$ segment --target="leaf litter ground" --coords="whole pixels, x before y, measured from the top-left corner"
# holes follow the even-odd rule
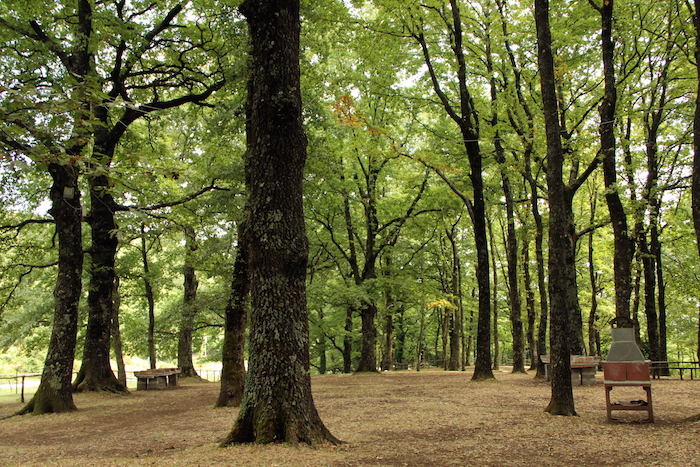
[[[126,397],[103,394],[76,394],[75,399],[80,410],[75,413],[14,417],[0,421],[0,466],[163,466],[333,466],[340,467],[371,466],[610,466],[657,465],[680,466],[700,465],[700,423],[686,420],[700,413],[700,381],[666,379],[652,382],[655,424],[634,423],[645,416],[646,412],[616,412],[625,423],[606,423],[604,390],[600,376],[596,385],[573,388],[578,417],[551,416],[543,411],[550,398],[549,385],[528,375],[514,375],[504,371],[496,372],[496,381],[470,382],[471,372],[446,372],[432,370],[417,372],[407,371],[375,374],[312,376],[315,403],[330,432],[345,442],[342,446],[298,447],[281,444],[269,446],[249,445],[219,448],[217,442],[230,431],[238,409],[213,409],[219,384],[184,380],[179,388],[151,391],[135,391]],[[642,389],[628,394],[613,389],[613,398],[644,398]],[[19,403],[0,405],[0,417],[8,415],[22,407]]]

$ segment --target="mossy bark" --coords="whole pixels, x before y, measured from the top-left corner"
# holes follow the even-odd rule
[[[226,307],[224,341],[222,349],[222,372],[220,384],[220,391],[216,407],[238,407],[242,403],[246,372],[244,359],[246,323],[247,319],[247,307],[249,292],[249,286],[247,262],[246,258],[247,252],[243,238],[243,229],[240,227],[238,249],[234,269],[230,297]]]
[[[248,150],[246,160],[247,212],[249,216],[243,237],[246,244],[251,305],[249,366],[242,405],[235,425],[222,444],[283,442],[316,444],[339,442],[323,424],[313,402],[311,390],[308,323],[306,304],[306,273],[308,250],[302,200],[302,187],[307,143],[302,126],[301,107],[299,53],[300,20],[298,0],[246,0],[239,8],[249,24],[252,45],[247,112],[247,132]]]
[[[72,395],[71,381],[77,336],[78,314],[78,307],[82,286],[81,278],[83,262],[80,192],[78,188],[78,179],[79,171],[76,166],[51,163],[48,170],[54,180],[50,192],[52,207],[49,212],[54,218],[58,240],[58,273],[54,293],[54,322],[48,351],[39,388],[33,397],[17,414],[36,414],[65,412],[77,410]]]

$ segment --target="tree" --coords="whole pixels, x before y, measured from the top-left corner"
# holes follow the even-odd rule
[[[549,289],[551,329],[550,333],[551,359],[551,381],[552,395],[546,411],[554,415],[576,415],[570,375],[570,345],[572,315],[575,308],[574,297],[577,292],[575,277],[574,232],[572,200],[575,189],[566,185],[563,180],[564,151],[562,146],[551,34],[549,20],[549,0],[535,0],[535,16],[537,32],[538,65],[540,70],[542,99],[545,123],[547,150],[547,183],[549,194],[550,223],[549,228]]]
[[[248,250],[243,243],[244,227],[239,227],[239,242],[237,250],[229,298],[225,311],[225,317],[224,340],[222,348],[222,367],[219,396],[215,407],[236,407],[241,405],[245,386],[245,335],[248,301],[250,285],[248,274],[248,266],[246,257]]]
[[[0,26],[17,34],[14,38],[17,66],[23,65],[24,47],[39,54],[49,51],[54,55],[65,72],[72,76],[72,82],[64,87],[69,102],[63,112],[70,137],[51,133],[51,125],[45,126],[46,121],[34,120],[34,116],[41,113],[41,100],[48,98],[39,91],[46,83],[44,77],[22,72],[18,79],[9,84],[11,92],[8,100],[13,103],[3,109],[3,121],[8,127],[0,139],[6,151],[14,157],[23,157],[46,165],[53,181],[50,191],[51,208],[49,212],[54,220],[58,242],[58,273],[54,290],[54,325],[40,385],[34,396],[20,412],[37,414],[75,410],[70,383],[76,344],[78,323],[78,307],[82,286],[83,251],[82,246],[82,211],[79,178],[90,135],[88,127],[80,122],[90,119],[91,95],[92,91],[90,77],[94,72],[94,61],[84,45],[91,41],[91,28],[79,27],[64,49],[51,39],[35,20],[28,20],[28,27],[0,18]],[[88,24],[92,15],[91,5],[87,0],[80,0],[74,14],[82,25]],[[23,91],[33,87],[36,102],[18,106]]]
[[[489,258],[486,219],[486,203],[484,194],[483,163],[479,140],[479,118],[468,83],[463,32],[463,21],[458,0],[450,0],[448,12],[447,3],[434,11],[448,32],[449,46],[454,55],[450,58],[455,62],[458,87],[456,102],[452,102],[449,95],[445,91],[445,84],[441,81],[439,72],[436,68],[436,61],[432,58],[427,34],[431,34],[432,28],[425,28],[421,20],[412,25],[411,34],[421,49],[434,91],[446,113],[458,126],[469,163],[469,175],[472,191],[471,198],[461,191],[438,167],[436,172],[465,203],[473,223],[477,259],[475,269],[478,286],[479,309],[478,313],[475,368],[472,380],[490,379],[494,378],[491,366],[490,311]],[[434,9],[426,6],[427,12]]]
[[[183,270],[183,300],[181,318],[178,339],[178,366],[183,377],[198,377],[194,366],[192,352],[192,337],[194,324],[194,320],[197,310],[196,299],[197,289],[199,284],[196,278],[195,262],[194,253],[198,248],[195,229],[188,225],[183,228],[185,237],[185,250]]]
[[[252,43],[246,128],[248,145],[246,161],[247,212],[249,216],[243,235],[247,253],[251,305],[250,324],[250,359],[243,401],[235,426],[222,444],[253,442],[260,443],[282,442],[315,444],[324,442],[339,443],[323,424],[313,402],[310,377],[308,321],[306,305],[306,269],[308,258],[308,242],[306,237],[302,201],[302,185],[306,153],[306,139],[302,125],[299,59],[300,16],[298,0],[246,0],[239,6],[248,23]]]

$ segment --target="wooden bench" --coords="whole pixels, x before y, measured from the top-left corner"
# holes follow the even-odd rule
[[[156,389],[168,387],[173,387],[178,385],[178,376],[180,373],[180,368],[159,368],[140,371],[135,371],[134,375],[137,379],[137,390],[141,390]]]
[[[679,370],[680,379],[683,380],[684,372],[689,372],[691,380],[694,380],[695,372],[700,372],[700,362],[667,361],[651,361],[651,372],[653,379],[660,379],[664,370]]]
[[[595,383],[595,379],[596,371],[601,361],[601,357],[596,356],[570,355],[570,361],[572,384],[576,386],[581,385],[591,385]],[[545,376],[547,381],[550,381],[550,355],[541,355],[540,358],[545,365]]]

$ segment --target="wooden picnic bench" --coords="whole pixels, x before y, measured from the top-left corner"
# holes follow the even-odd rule
[[[660,379],[660,378],[666,370],[679,370],[680,379],[683,380],[684,372],[689,372],[691,380],[694,380],[695,374],[696,372],[700,372],[700,362],[668,361],[651,361],[651,372],[653,379]]]
[[[596,356],[570,355],[570,361],[572,384],[576,386],[581,385],[591,385],[595,383],[595,377],[597,368],[601,361],[601,357]],[[550,355],[541,355],[540,358],[545,365],[545,376],[547,381],[550,381]]]
[[[178,376],[180,373],[180,368],[159,368],[140,371],[135,371],[134,375],[137,379],[137,390],[141,390],[156,389],[168,387],[173,387],[178,385]]]

